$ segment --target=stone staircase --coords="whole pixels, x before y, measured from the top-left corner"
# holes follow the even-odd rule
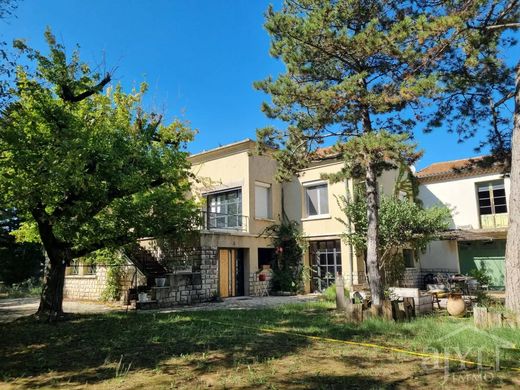
[[[129,295],[136,295],[134,298],[137,300],[137,293],[141,292],[152,293],[152,288],[156,285],[155,280],[157,278],[167,278],[168,270],[160,263],[156,259],[151,252],[139,245],[135,245],[124,250],[125,255],[137,268],[146,278],[146,286],[138,286],[137,291],[133,291],[135,288],[129,289],[133,292]],[[152,309],[157,307],[157,300],[152,298],[152,300],[145,302],[137,302],[136,304],[138,309]]]

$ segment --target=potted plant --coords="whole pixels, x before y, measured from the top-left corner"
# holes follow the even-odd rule
[[[156,277],[155,280],[156,287],[164,287],[166,282],[166,277]]]

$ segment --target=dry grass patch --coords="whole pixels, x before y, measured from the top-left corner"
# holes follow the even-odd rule
[[[275,309],[203,312],[189,312],[178,314],[111,314],[79,316],[71,321],[54,325],[40,324],[25,320],[3,325],[5,337],[0,341],[0,387],[13,388],[83,388],[89,385],[100,389],[169,388],[263,388],[267,389],[346,388],[454,388],[494,387],[513,388],[520,386],[519,374],[508,371],[496,373],[486,372],[482,378],[476,370],[464,371],[445,377],[444,368],[420,357],[357,346],[326,342],[299,336],[261,332],[259,328],[267,328],[309,335],[380,344],[420,351],[426,346],[435,346],[438,338],[470,322],[440,318],[425,318],[409,324],[397,324],[373,321],[358,325],[346,324],[325,302],[287,306]],[[491,358],[493,348],[482,338],[460,333],[448,342],[451,347],[480,345]],[[495,330],[501,337],[520,340],[518,331]],[[456,371],[453,363],[450,372]]]

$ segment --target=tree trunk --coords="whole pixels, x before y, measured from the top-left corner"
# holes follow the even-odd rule
[[[367,227],[367,252],[366,261],[368,272],[368,276],[372,299],[373,306],[381,307],[384,297],[384,292],[379,267],[378,238],[379,234],[378,230],[379,218],[378,214],[379,208],[379,202],[378,189],[377,174],[373,166],[370,163],[366,170],[366,177],[367,215],[368,226]]]
[[[62,242],[60,242],[54,234],[52,224],[44,210],[41,207],[32,211],[33,216],[37,222],[40,238],[47,255],[44,279],[44,285],[40,300],[40,304],[36,316],[41,319],[46,321],[53,322],[64,316],[62,305],[63,299],[63,292],[66,266],[70,264],[71,259],[71,250]]]
[[[62,304],[63,300],[63,292],[66,266],[68,265],[64,255],[61,259],[51,257],[51,255],[47,261],[44,279],[44,286],[41,295],[39,308],[36,314],[39,318],[52,322],[64,316]]]
[[[514,124],[512,141],[511,162],[509,209],[509,226],[507,235],[506,254],[506,278],[505,282],[506,290],[506,308],[520,314],[520,93],[520,63],[516,70],[516,82],[514,120]]]

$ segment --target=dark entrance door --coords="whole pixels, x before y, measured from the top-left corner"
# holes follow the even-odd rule
[[[341,258],[341,247],[340,240],[326,240],[324,241],[311,241],[310,244],[311,264],[312,270],[312,287],[313,291],[322,291],[335,282],[335,277],[337,273],[342,273]]]

